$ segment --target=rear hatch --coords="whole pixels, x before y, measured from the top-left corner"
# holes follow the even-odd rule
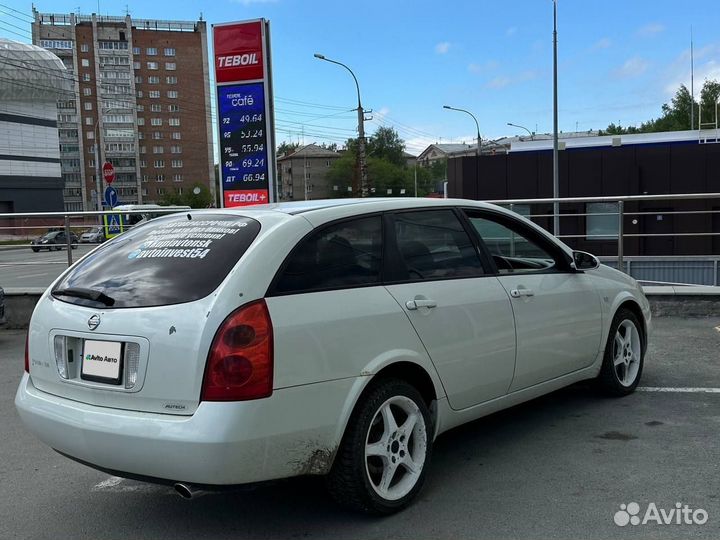
[[[183,213],[153,220],[126,233],[94,250],[62,277],[40,301],[31,320],[29,347],[32,383],[42,391],[92,405],[132,410],[176,414],[191,414],[197,409],[208,350],[216,329],[204,324],[226,278],[258,235],[261,224],[252,218],[218,213]]]

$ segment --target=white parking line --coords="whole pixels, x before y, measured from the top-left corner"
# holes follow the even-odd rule
[[[91,491],[96,491],[111,490],[119,485],[123,480],[123,478],[111,476],[107,479],[97,484],[93,487]]]
[[[679,393],[720,393],[720,388],[700,387],[637,387],[636,390],[643,392],[656,392]]]

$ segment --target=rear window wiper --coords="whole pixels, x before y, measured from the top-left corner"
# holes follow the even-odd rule
[[[99,302],[107,306],[111,306],[115,304],[115,300],[104,293],[103,292],[87,288],[83,288],[69,287],[70,288],[59,289],[51,292],[53,296],[62,296],[75,297]]]

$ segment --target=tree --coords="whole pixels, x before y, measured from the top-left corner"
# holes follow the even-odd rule
[[[210,206],[212,202],[212,197],[208,187],[198,182],[197,182],[183,194],[178,194],[177,192],[167,193],[161,197],[160,204],[163,205],[188,206],[192,208],[206,208]],[[199,193],[193,193],[198,188]]]
[[[376,131],[370,138],[367,144],[367,155],[372,157],[384,159],[391,163],[398,165],[406,164],[403,154],[405,147],[404,141],[399,136],[397,132],[391,127],[379,127]]]
[[[616,135],[636,133],[643,133],[687,130],[698,127],[700,112],[704,124],[715,121],[715,105],[720,94],[720,82],[713,80],[706,80],[700,93],[700,103],[692,99],[689,91],[685,85],[681,85],[669,103],[662,104],[662,115],[658,118],[644,122],[638,127],[631,126],[625,127],[612,123],[604,130],[600,130],[600,135]],[[694,108],[695,124],[691,127],[691,112]]]
[[[299,148],[300,144],[296,143],[283,141],[277,148],[276,155],[288,155],[294,153]]]

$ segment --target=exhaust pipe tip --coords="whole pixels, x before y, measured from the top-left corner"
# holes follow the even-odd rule
[[[189,485],[182,483],[178,482],[173,485],[176,492],[183,498],[188,500],[193,498],[194,491]]]

